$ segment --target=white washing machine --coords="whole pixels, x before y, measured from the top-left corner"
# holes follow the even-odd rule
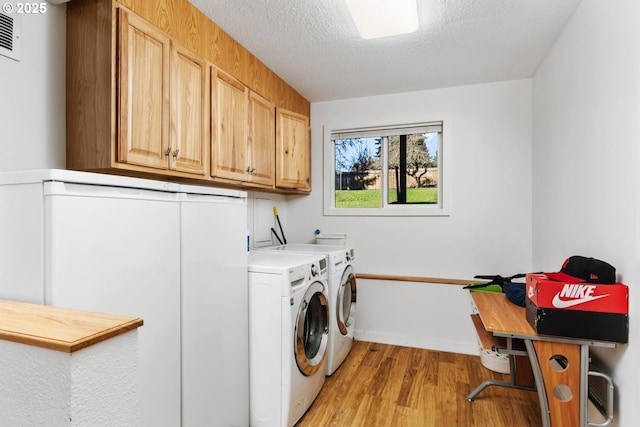
[[[355,272],[352,264],[356,254],[352,247],[347,247],[331,245],[303,244],[287,244],[285,245],[260,248],[258,250],[285,253],[314,253],[327,255],[329,263],[328,276],[329,318],[329,338],[326,375],[331,375],[343,362],[351,350],[354,338],[356,299],[357,290]]]
[[[304,414],[314,401],[324,384],[328,341],[327,256],[320,254],[281,254],[264,251],[251,251],[248,261],[249,281],[249,319],[250,423],[251,427],[292,427]]]

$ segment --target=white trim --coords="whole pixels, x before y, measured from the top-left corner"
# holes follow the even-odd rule
[[[406,133],[407,134],[442,132],[442,121],[437,121],[435,122],[428,122],[417,124],[403,124],[395,126],[378,126],[363,128],[349,129],[331,130],[331,140],[342,139],[350,139],[370,137],[373,132],[377,136],[392,136]]]

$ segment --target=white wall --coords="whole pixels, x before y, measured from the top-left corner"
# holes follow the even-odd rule
[[[250,242],[251,248],[278,245],[280,244],[277,239],[269,229],[274,228],[278,236],[283,240],[283,234],[281,231],[274,213],[274,208],[276,208],[284,234],[284,239],[288,241],[287,227],[287,199],[285,195],[257,192],[248,192],[248,230],[250,237]]]
[[[615,421],[621,426],[634,426],[640,418],[637,362],[639,329],[634,327],[639,312],[633,296],[640,273],[640,228],[637,220],[640,201],[639,107],[640,84],[638,19],[640,14],[636,0],[599,1],[583,0],[571,21],[533,79],[533,96],[529,80],[312,104],[313,194],[283,198],[266,194],[278,206],[289,241],[311,242],[316,228],[325,233],[347,233],[357,250],[356,271],[371,273],[469,278],[476,274],[507,274],[540,269],[556,269],[566,256],[579,253],[599,257],[616,265],[621,279],[631,286],[630,345],[599,353],[614,370],[619,408]],[[322,127],[334,123],[355,126],[439,119],[440,114],[451,118],[453,131],[445,142],[444,156],[452,156],[451,212],[449,218],[374,218],[326,217],[322,215]],[[22,18],[22,59],[19,63],[0,55],[0,171],[65,167],[65,7],[48,4],[47,14]],[[359,335],[426,347],[466,351],[476,347],[467,319],[468,304],[459,287],[361,280],[359,284]]]
[[[514,274],[531,270],[531,80],[506,82],[312,104],[312,173],[313,191],[310,196],[291,197],[288,206],[288,232],[290,241],[311,242],[315,228],[325,233],[345,233],[356,250],[356,272],[469,279],[478,274]],[[443,136],[444,146],[442,154],[449,161],[451,181],[444,196],[449,203],[449,217],[351,217],[323,216],[322,195],[323,174],[331,169],[323,164],[323,130],[386,124],[400,124],[441,119],[447,121],[451,131]],[[455,286],[447,286],[447,292],[426,284],[361,281],[358,294],[362,308],[358,315],[356,328],[360,335],[382,333],[391,338],[395,335],[398,341],[420,343],[425,347],[453,351],[471,351],[476,345],[468,315],[469,305],[465,291]],[[434,323],[446,317],[453,320],[444,322],[438,334],[419,325]]]
[[[636,298],[640,276],[638,209],[640,201],[639,147],[640,43],[640,4],[635,0],[618,0],[614,2],[583,0],[572,18],[536,73],[533,80],[534,120],[533,135],[533,269],[559,269],[561,261],[573,254],[592,256],[609,262],[617,267],[618,278],[630,286],[630,343],[615,350],[601,350],[596,353],[613,371],[618,405],[616,424],[620,426],[637,426],[640,419],[638,384],[640,380],[640,369],[637,361],[640,357],[638,318],[640,313]]]
[[[471,304],[469,293],[460,286],[452,285],[395,281],[358,279],[355,331],[355,339],[365,341],[375,342],[467,354],[477,354],[479,349],[476,333],[471,324]]]
[[[0,339],[0,411],[2,426],[22,427],[45,426],[52,427],[107,426],[134,426],[140,424],[140,414],[138,374],[138,330],[136,329],[71,353],[43,348]]]
[[[2,153],[0,157],[0,171],[48,168],[65,168],[65,71],[66,5],[55,6],[47,2],[45,14],[36,15],[21,15],[21,61],[17,62],[4,56],[0,56],[0,149]]]

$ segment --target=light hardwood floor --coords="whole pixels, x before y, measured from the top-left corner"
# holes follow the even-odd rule
[[[498,374],[483,367],[478,356],[473,356],[366,342],[356,341],[350,355],[336,372],[327,379],[324,387],[310,409],[295,427],[356,427],[537,427],[542,425],[537,393],[492,386],[488,387],[472,403],[466,400],[467,395],[480,383],[489,379],[508,380],[508,375]]]

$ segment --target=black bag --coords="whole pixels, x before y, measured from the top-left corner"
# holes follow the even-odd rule
[[[524,307],[525,305],[526,291],[526,287],[525,283],[517,283],[512,281],[515,279],[525,277],[527,274],[521,273],[508,277],[503,277],[499,275],[489,276],[491,275],[477,275],[473,278],[486,279],[490,279],[490,281],[486,283],[474,284],[465,286],[463,289],[475,289],[489,286],[490,285],[496,284],[500,285],[508,300],[517,305]]]

